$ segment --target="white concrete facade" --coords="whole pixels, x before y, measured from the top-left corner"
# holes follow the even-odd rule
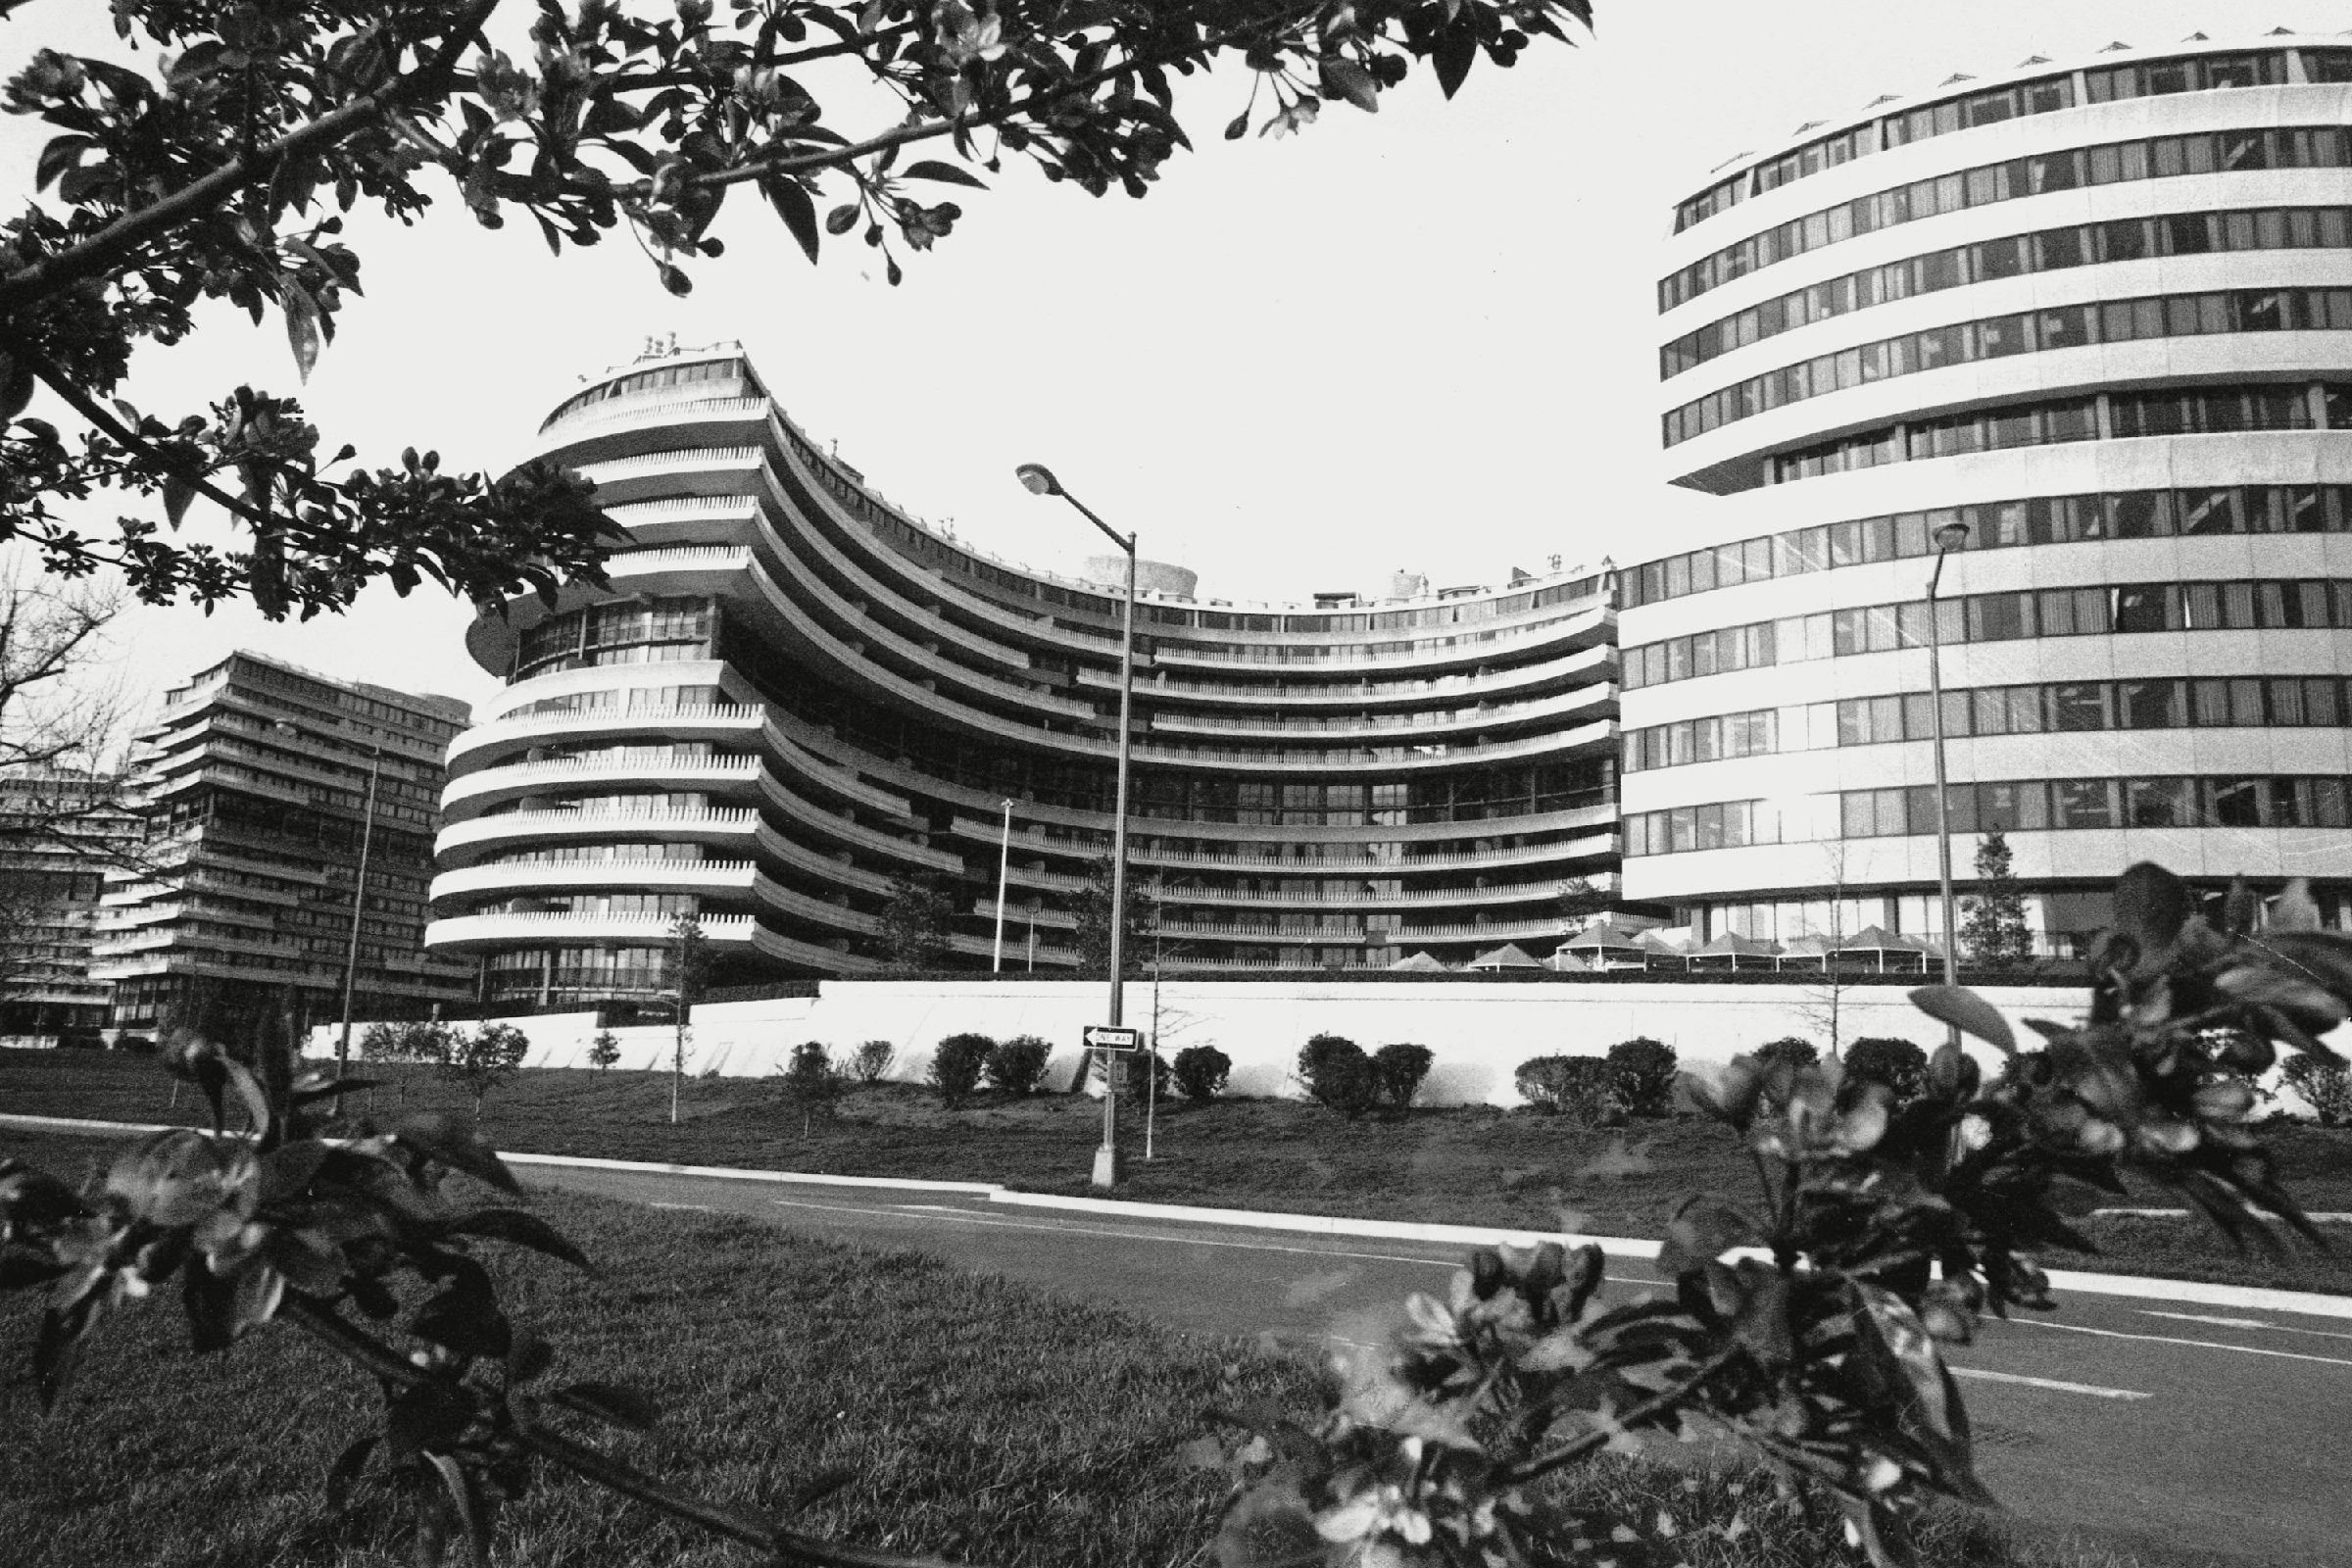
[[[1965,885],[1980,824],[2004,828],[2045,953],[2066,953],[2104,917],[2098,890],[2134,859],[2153,858],[2196,880],[2314,878],[2330,920],[2352,909],[2352,405],[2329,391],[2352,382],[2352,338],[2325,305],[2352,285],[2352,90],[2338,40],[2272,35],[2106,52],[1943,86],[1805,131],[1799,143],[1861,128],[1864,152],[1691,221],[1669,240],[1660,270],[1668,279],[1782,225],[1882,197],[1917,181],[1974,181],[1966,206],[1892,221],[1758,264],[1661,312],[1659,339],[1675,346],[1760,306],[1766,327],[1699,364],[1662,363],[1662,412],[1790,369],[1749,412],[1695,433],[1670,426],[1666,477],[1721,496],[1711,519],[1623,569],[1625,895],[1674,906],[1679,923],[1775,940],[1825,929],[1835,897],[1843,930],[1873,922],[1939,941],[1936,836],[1918,818],[1933,803],[1934,746],[1926,734],[1857,734],[1858,708],[1929,690],[1927,623],[1848,650],[1870,616],[1924,609],[1937,526],[1971,524],[1940,579],[1942,681],[1947,694],[2014,690],[2013,702],[2110,704],[2100,727],[1978,733],[1946,708],[1948,775],[1973,815],[1986,784],[2042,790],[2044,823],[1955,821],[1955,872]],[[1896,263],[1957,252],[1956,278],[1772,330],[1769,302]],[[2254,423],[2273,397],[2306,427],[2143,434],[2134,399],[2245,394]],[[2066,538],[2013,543],[1994,534],[1998,509],[2056,505],[2114,512],[2154,497],[2167,521],[2149,537],[2121,537],[2115,522]],[[1969,334],[1951,362],[1903,373],[1893,356],[1858,385],[1792,377],[1819,358],[1946,328]],[[2034,82],[2067,104],[1893,145],[1890,127],[1924,106],[1992,97]],[[1974,438],[2003,448],[1933,455],[1938,420],[2014,418],[2056,402],[2082,407],[2094,434],[2035,446],[1984,423]],[[1803,531],[1864,521],[1911,526],[1913,543],[1794,572],[1781,568]],[[2103,595],[2104,630],[2001,629],[1993,601],[2064,589]],[[2158,296],[2225,301],[2206,317],[2108,341],[2100,306]],[[2287,517],[2290,496],[2314,501],[2310,532],[2254,523],[2196,533],[2186,519],[2225,491],[2243,516]],[[1795,456],[1862,437],[1885,442],[1873,466],[1799,475]],[[2175,682],[2180,716],[2161,726],[2122,722],[2123,690]],[[1726,669],[1698,643],[1725,628],[1759,627],[1768,658]],[[2169,586],[2171,621],[2126,631],[2118,595]],[[1747,576],[1750,541],[1780,542],[1771,576],[1705,588],[1671,571]],[[1911,791],[1904,827],[1889,832],[1857,798],[1864,791]],[[2092,183],[2092,150],[2139,147],[2144,171]],[[2291,293],[2292,329],[2254,329],[2248,296]],[[1994,318],[2023,321],[2026,350],[1979,351]],[[1765,747],[1709,753],[1732,714]],[[2118,69],[2140,71],[2139,95],[2097,100]],[[2027,270],[1994,275],[1990,250],[2014,239]],[[2324,723],[2304,710],[2286,680],[2335,705]],[[2044,236],[2072,230],[2088,249],[2070,265]],[[2060,818],[2061,785],[2106,801]],[[2084,306],[2092,341],[2067,338],[2060,316]],[[2283,602],[2305,592],[2327,612],[2312,625]]]
[[[1544,1054],[1603,1054],[1615,1043],[1645,1034],[1673,1046],[1685,1063],[1716,1062],[1792,1034],[1827,1047],[1826,993],[1819,985],[1561,983],[1169,982],[1157,994],[1160,1052],[1170,1057],[1191,1044],[1214,1045],[1231,1058],[1233,1094],[1298,1097],[1297,1052],[1314,1033],[1340,1033],[1370,1051],[1399,1041],[1428,1046],[1436,1060],[1418,1102],[1435,1105],[1521,1103],[1512,1080],[1518,1063]],[[999,1039],[1034,1033],[1054,1046],[1048,1083],[1061,1088],[1077,1062],[1081,1028],[1102,1019],[1104,988],[1099,983],[1040,980],[1029,983],[821,981],[816,997],[702,1004],[694,1010],[687,1050],[688,1073],[760,1078],[781,1070],[798,1043],[819,1040],[840,1063],[864,1040],[887,1039],[897,1052],[891,1077],[919,1083],[941,1038],[968,1030]],[[1838,994],[1840,1040],[1894,1036],[1934,1049],[1943,1029],[1908,1003],[1906,987],[1846,984]],[[529,1067],[582,1067],[597,1030],[592,1012],[512,1018],[532,1040]],[[2087,991],[2008,986],[1982,991],[2025,1039],[2027,1017],[2074,1022],[2087,1004]],[[622,1070],[668,1070],[676,1038],[669,1025],[615,1029]],[[1128,987],[1124,1017],[1149,1030],[1154,1015],[1153,986],[1139,980]],[[1995,1054],[1971,1043],[1988,1068]]]

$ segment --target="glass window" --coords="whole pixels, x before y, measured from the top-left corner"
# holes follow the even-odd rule
[[[2110,688],[2102,682],[2058,683],[2048,689],[2049,731],[2079,731],[2103,730],[2111,727]]]
[[[2104,828],[2118,825],[2115,780],[2110,779],[2056,780],[2051,784],[2053,824],[2063,828]]]
[[[2166,728],[2180,727],[2186,715],[2182,683],[2174,680],[2123,681],[2117,686],[2116,712],[2120,726],[2130,728]]]
[[[2179,777],[2125,780],[2126,825],[2135,827],[2176,827],[2192,825],[2193,808],[2187,779]]]

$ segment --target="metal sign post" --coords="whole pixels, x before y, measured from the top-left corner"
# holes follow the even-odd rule
[[[1141,1046],[1142,1030],[1113,1024],[1084,1026],[1081,1042],[1088,1052],[1101,1054],[1104,1080],[1104,1112],[1102,1144],[1097,1151],[1093,1179],[1096,1186],[1113,1186],[1117,1180],[1118,1163],[1115,1140],[1115,1107],[1121,1073],[1117,1059],[1137,1051]]]

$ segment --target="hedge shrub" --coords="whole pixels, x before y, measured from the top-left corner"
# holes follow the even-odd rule
[[[1926,1092],[1929,1057],[1925,1049],[1905,1039],[1886,1037],[1866,1037],[1854,1041],[1844,1054],[1843,1066],[1847,1079],[1881,1083],[1892,1092],[1898,1102],[1908,1102]]]
[[[990,1087],[1016,1098],[1024,1098],[1036,1093],[1044,1080],[1052,1048],[1046,1040],[1033,1035],[1022,1035],[994,1045],[984,1059],[983,1074]]]
[[[1218,1097],[1226,1088],[1231,1068],[1231,1059],[1214,1046],[1197,1045],[1178,1051],[1173,1060],[1173,1077],[1177,1089],[1186,1099],[1198,1104],[1206,1104]]]
[[[1515,1073],[1515,1083],[1522,1097],[1541,1112],[1566,1116],[1586,1126],[1617,1125],[1625,1118],[1625,1102],[1616,1092],[1609,1063],[1602,1057],[1583,1055],[1551,1055],[1521,1062]]]
[[[871,1086],[877,1084],[887,1075],[895,1059],[895,1046],[889,1040],[873,1039],[861,1043],[851,1055],[848,1071],[860,1085]]]
[[[1413,1044],[1389,1044],[1381,1047],[1371,1057],[1371,1067],[1380,1096],[1391,1108],[1400,1112],[1406,1110],[1433,1066],[1433,1054],[1428,1048]]]
[[[940,1091],[944,1102],[951,1108],[958,1108],[966,1102],[979,1082],[984,1066],[998,1044],[989,1037],[975,1033],[958,1033],[945,1038],[939,1044],[927,1073],[929,1082]]]
[[[1610,1085],[1631,1115],[1660,1117],[1670,1114],[1679,1071],[1675,1049],[1649,1037],[1639,1037],[1613,1045],[1605,1058],[1610,1077]]]
[[[1810,1065],[1819,1060],[1819,1051],[1810,1041],[1800,1037],[1784,1037],[1767,1043],[1752,1054],[1756,1058],[1768,1064],[1785,1061],[1794,1068]]]
[[[1336,1035],[1320,1034],[1310,1038],[1298,1056],[1298,1072],[1311,1097],[1353,1121],[1376,1103],[1380,1085],[1370,1057],[1353,1042]]]

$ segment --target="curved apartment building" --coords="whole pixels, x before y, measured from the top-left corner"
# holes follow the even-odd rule
[[[567,590],[553,608],[523,597],[473,623],[468,650],[509,686],[452,745],[429,945],[479,958],[484,1001],[508,1004],[651,996],[665,984],[664,933],[678,914],[695,913],[721,963],[715,982],[872,972],[886,957],[882,916],[900,885],[927,880],[954,901],[948,962],[985,969],[996,954],[1000,835],[1012,801],[1004,964],[1067,971],[1076,961],[1070,902],[1109,852],[1118,705],[1120,590],[1053,576],[978,554],[894,508],[785,417],[738,347],[661,354],[606,373],[557,408],[542,427],[542,455],[584,471],[632,542],[610,562],[611,591]],[[1617,850],[1615,615],[1600,576],[1562,574],[1395,598],[1327,594],[1310,609],[1194,598],[1190,573],[1147,566],[1139,599],[1130,822],[1132,877],[1156,902],[1142,956],[1177,968],[1333,970],[1384,967],[1417,952],[1454,962],[1510,942],[1543,954],[1562,936],[1561,892],[1570,877],[1611,889]]]
[[[2151,858],[2194,878],[2313,876],[2331,920],[2352,892],[2347,808],[2352,491],[2352,48],[2278,33],[2043,61],[1802,128],[1789,145],[1739,160],[1677,208],[1658,292],[1663,446],[1671,480],[1721,497],[1703,529],[1623,573],[1625,894],[1671,905],[1701,929],[1778,940],[1876,924],[1940,941],[1928,643],[1940,644],[1955,868],[1964,897],[1978,835],[1997,826],[2010,840],[2043,952],[2066,953],[2106,918],[2103,889],[2128,862]],[[1945,563],[1934,616],[1926,600],[1939,533],[1956,522],[1969,531]]]

